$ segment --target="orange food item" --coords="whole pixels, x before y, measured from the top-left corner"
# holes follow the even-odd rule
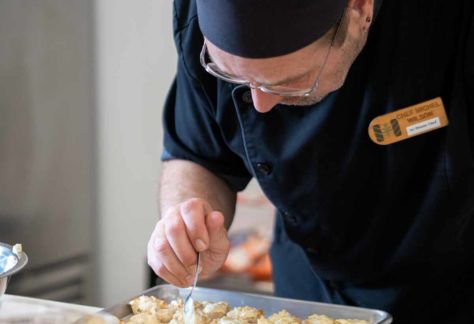
[[[251,235],[242,243],[231,248],[229,254],[221,271],[226,272],[241,273],[247,271],[251,267],[261,258],[268,252],[269,243],[266,239],[253,235]]]
[[[268,253],[267,253],[262,257],[253,265],[247,269],[247,273],[255,280],[264,281],[271,281],[272,277],[272,270],[271,261]]]

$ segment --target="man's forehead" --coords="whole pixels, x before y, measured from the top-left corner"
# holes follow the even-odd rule
[[[227,52],[219,48],[214,44],[206,39],[207,54],[210,60],[218,66],[219,70],[229,75],[246,79],[255,77],[255,81],[268,84],[289,82],[298,79],[307,74],[309,69],[312,67],[315,60],[314,55],[315,51],[308,47],[281,56],[268,58],[247,58],[238,56]],[[258,76],[264,78],[258,80]]]
[[[305,47],[283,55],[261,58],[251,58],[238,55],[229,52],[219,47],[207,38],[203,38],[206,45],[209,58],[214,62],[218,63],[222,63],[221,61],[225,61],[223,63],[232,62],[237,63],[248,64],[252,65],[255,64],[264,65],[274,63],[284,64],[295,60],[296,57],[298,59],[303,58],[307,58],[313,55],[317,43],[313,43]],[[320,43],[324,43],[322,38],[316,42]]]
[[[224,51],[244,58],[265,58],[285,55],[306,46],[326,33],[341,17],[348,0],[301,0],[297,1],[277,0],[197,0],[198,21],[202,32],[210,41]]]

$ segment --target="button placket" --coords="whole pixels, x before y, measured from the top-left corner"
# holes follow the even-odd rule
[[[251,90],[248,87],[240,86],[234,90],[233,96],[237,115],[241,128],[245,152],[247,157],[248,165],[252,170],[253,175],[259,183],[262,189],[266,191],[268,181],[272,182],[272,175],[274,172],[274,166],[269,162],[264,160],[267,156],[262,156],[261,152],[258,148],[259,142],[259,138],[255,137],[256,118],[258,113],[254,110]]]

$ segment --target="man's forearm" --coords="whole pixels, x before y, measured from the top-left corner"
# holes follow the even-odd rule
[[[175,206],[191,198],[200,198],[208,202],[214,210],[221,211],[225,217],[226,228],[229,228],[235,211],[236,193],[230,190],[223,180],[205,168],[193,162],[182,160],[171,160],[163,163],[163,167],[161,175],[160,196],[160,207],[162,215],[170,208]]]

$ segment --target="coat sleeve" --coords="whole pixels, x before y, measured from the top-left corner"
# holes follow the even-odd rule
[[[178,159],[188,160],[199,164],[224,180],[233,191],[243,190],[251,179],[251,175],[241,157],[230,148],[222,134],[221,127],[216,119],[216,100],[211,99],[219,96],[215,79],[206,73],[199,63],[199,51],[203,43],[203,38],[198,26],[191,1],[175,1],[174,35],[178,56],[177,74],[170,90],[165,104],[163,116],[164,140],[164,150],[161,157],[163,161]]]

